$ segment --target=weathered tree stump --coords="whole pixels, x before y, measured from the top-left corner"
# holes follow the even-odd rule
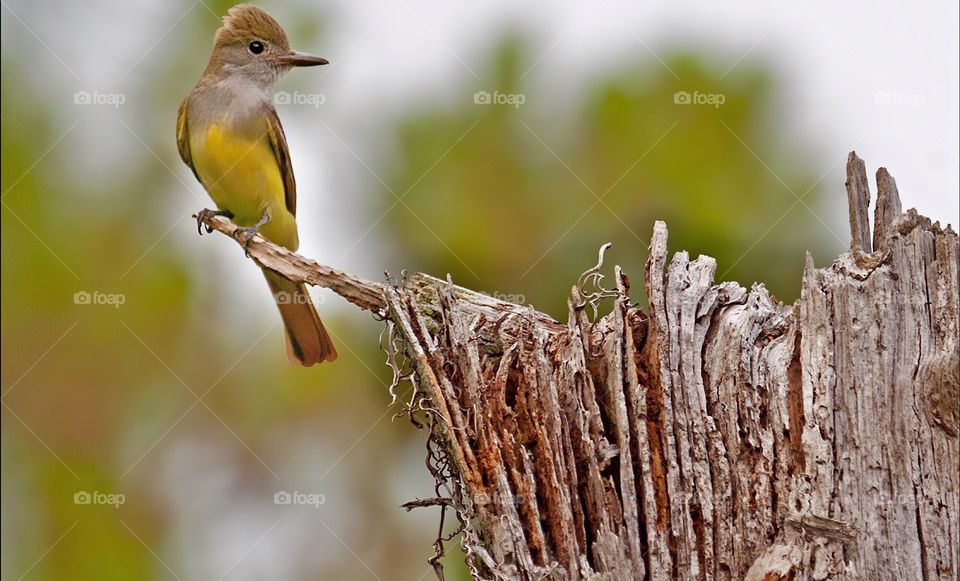
[[[416,388],[406,408],[416,423],[430,426],[428,465],[437,480],[437,498],[409,503],[456,511],[471,573],[483,579],[955,579],[960,558],[960,484],[958,332],[958,241],[956,233],[910,211],[903,214],[894,180],[881,168],[873,236],[867,219],[870,196],[863,161],[850,154],[847,184],[852,236],[851,251],[818,270],[808,254],[800,298],[792,307],[778,303],[761,284],[748,290],[732,282],[714,282],[716,261],[679,252],[668,262],[666,225],[655,225],[645,276],[648,304],[645,310],[630,302],[630,279],[616,266],[612,288],[602,288],[601,261],[573,286],[566,325],[526,307],[503,302],[419,273],[386,285],[353,278],[255,239],[250,252],[258,262],[295,280],[328,287],[387,321],[387,351],[396,382],[408,378]],[[233,225],[212,219],[210,225],[230,235]],[[596,319],[598,303],[613,303],[608,313]],[[441,538],[433,562],[440,576]]]

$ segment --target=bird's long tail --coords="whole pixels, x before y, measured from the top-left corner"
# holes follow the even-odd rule
[[[264,269],[263,272],[279,310],[285,327],[287,354],[291,362],[305,366],[309,366],[326,361],[334,361],[337,357],[337,353],[327,332],[313,305],[305,285],[293,282],[271,271]]]

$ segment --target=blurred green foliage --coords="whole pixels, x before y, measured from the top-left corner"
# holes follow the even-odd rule
[[[408,268],[440,274],[451,273],[457,283],[493,294],[519,296],[556,317],[565,318],[567,291],[580,273],[595,264],[599,247],[606,241],[615,243],[607,261],[621,263],[639,284],[654,220],[667,221],[671,249],[711,255],[718,260],[718,279],[765,283],[778,298],[791,303],[797,296],[805,250],[822,257],[837,250],[824,226],[797,201],[797,195],[816,208],[820,189],[807,190],[819,177],[777,129],[775,119],[784,113],[773,99],[773,80],[768,69],[744,63],[723,79],[693,54],[672,55],[664,65],[646,58],[588,89],[586,99],[570,108],[559,108],[555,94],[523,85],[519,78],[531,55],[521,38],[509,38],[500,45],[491,63],[494,84],[474,87],[481,92],[525,95],[524,105],[478,105],[466,98],[444,108],[433,102],[400,126],[397,155],[387,185],[403,199],[388,216]],[[674,94],[681,91],[724,95],[722,107],[674,103]],[[394,206],[396,197],[385,191],[384,208]],[[642,283],[634,286],[637,300],[643,300]]]
[[[342,350],[338,364],[307,370],[288,366],[265,288],[239,288],[228,273],[251,267],[228,240],[197,237],[187,213],[200,207],[199,188],[179,165],[173,141],[174,111],[198,70],[189,55],[206,49],[211,22],[195,21],[178,34],[198,41],[175,47],[139,76],[116,123],[75,108],[56,62],[37,72],[13,50],[28,35],[4,36],[2,99],[2,438],[3,577],[88,580],[171,578],[209,578],[212,564],[240,557],[274,519],[272,496],[277,489],[319,491],[328,497],[322,510],[283,511],[261,548],[289,578],[355,578],[414,579],[426,570],[437,514],[401,512],[399,502],[433,493],[422,462],[423,437],[404,422],[391,423],[376,321],[346,308],[325,317]],[[460,284],[495,294],[515,295],[562,319],[568,289],[607,240],[615,243],[611,257],[639,282],[653,220],[667,220],[673,248],[717,256],[719,272],[742,282],[762,281],[785,301],[796,297],[805,248],[827,257],[835,251],[820,225],[794,201],[817,177],[779,131],[771,72],[746,63],[724,78],[692,54],[672,56],[664,67],[645,58],[586,88],[584,99],[572,101],[520,81],[531,53],[520,36],[498,45],[488,67],[494,83],[468,87],[455,103],[424,100],[393,128],[386,128],[397,153],[378,172],[402,201],[385,190],[369,221],[391,207],[384,236],[392,244],[388,264],[453,277]],[[93,177],[76,165],[105,133],[128,144],[112,170]],[[77,491],[121,492],[127,499],[119,508],[74,504]],[[724,94],[722,108],[674,104],[677,90]],[[119,308],[75,304],[74,294],[84,292],[122,293],[126,302]],[[521,107],[474,104],[474,90],[526,95]],[[262,310],[239,313],[231,295],[261,292]],[[455,577],[466,574],[454,542],[448,561]],[[240,568],[256,579],[252,553]],[[814,189],[804,199],[814,205],[820,192]],[[563,79],[572,92],[581,82]],[[77,116],[78,129],[64,133]]]

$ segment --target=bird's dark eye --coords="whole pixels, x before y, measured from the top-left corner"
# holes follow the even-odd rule
[[[261,54],[264,50],[264,44],[260,41],[254,41],[249,44],[248,48],[251,53],[256,54]]]

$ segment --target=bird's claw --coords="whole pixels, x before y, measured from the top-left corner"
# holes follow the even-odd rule
[[[208,224],[206,222],[216,216],[224,216],[231,218],[232,216],[229,212],[220,210],[202,209],[196,215],[198,234],[203,235],[203,231],[205,228],[207,233],[212,233],[213,228]]]
[[[259,226],[255,225],[256,226],[242,227],[238,227],[234,234],[235,239],[240,243],[244,250],[246,257],[250,257],[249,245],[253,238],[258,234]]]
[[[257,235],[259,230],[262,226],[270,221],[269,211],[264,213],[260,220],[254,225],[246,227],[238,227],[233,236],[241,245],[244,249],[246,257],[250,257],[249,245],[253,238]]]

